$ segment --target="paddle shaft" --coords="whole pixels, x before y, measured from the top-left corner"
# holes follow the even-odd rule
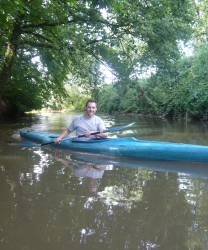
[[[62,139],[61,141],[70,140],[75,139],[73,138],[78,138],[85,137],[85,135],[79,135],[79,136],[71,138]],[[52,142],[42,143],[41,146],[43,146],[55,143],[54,141],[50,141]],[[96,135],[102,133],[106,133],[104,132],[96,131],[98,132],[94,132],[89,135]]]

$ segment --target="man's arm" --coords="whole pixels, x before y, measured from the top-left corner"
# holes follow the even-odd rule
[[[99,127],[99,131],[101,131],[101,132],[106,129],[104,123],[104,122],[101,118],[100,120]],[[103,138],[107,138],[108,137],[108,133],[101,133],[96,136]]]
[[[103,138],[107,138],[108,137],[108,133],[99,133],[101,134],[97,134],[97,136]]]
[[[100,133],[95,135],[101,138],[107,138],[108,137],[108,133]],[[94,133],[99,131],[86,131],[85,133],[85,137],[88,137]]]
[[[54,140],[55,141],[53,142],[60,143],[63,138],[67,136],[71,133],[71,132],[68,128],[64,130],[59,137]]]

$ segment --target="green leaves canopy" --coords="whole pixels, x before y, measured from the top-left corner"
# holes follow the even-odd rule
[[[68,72],[73,76],[73,81],[84,87],[91,92],[97,89],[101,83],[100,64],[107,64],[115,75],[124,82],[128,83],[130,77],[140,65],[161,67],[178,56],[177,41],[187,39],[190,29],[189,23],[193,20],[189,1],[172,0],[128,1],[113,0],[109,1],[77,1],[69,0],[49,1],[39,0],[35,1],[23,0],[8,1],[2,0],[0,4],[0,44],[2,49],[0,53],[0,99],[10,104],[12,108],[24,112],[40,106],[45,102],[50,99],[51,95],[59,96],[64,94],[63,84],[67,81]]]

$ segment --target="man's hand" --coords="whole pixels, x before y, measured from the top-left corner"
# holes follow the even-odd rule
[[[61,143],[61,139],[59,137],[54,140],[55,143],[59,143],[60,144]]]
[[[91,131],[87,131],[85,134],[85,137],[89,137],[91,135]]]

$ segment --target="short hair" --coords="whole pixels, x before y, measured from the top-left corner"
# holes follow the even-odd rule
[[[84,107],[87,107],[88,103],[95,103],[97,107],[97,103],[94,99],[90,99],[86,102],[86,106]]]

